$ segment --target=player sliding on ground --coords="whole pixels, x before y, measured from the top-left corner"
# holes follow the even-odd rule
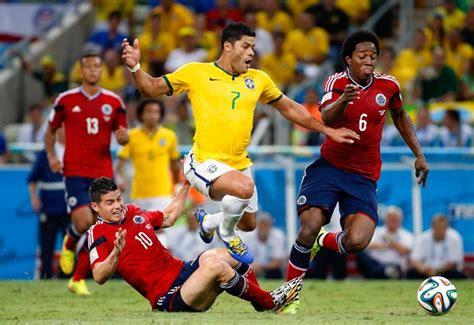
[[[414,165],[420,184],[425,185],[429,169],[415,134],[411,120],[408,114],[403,108],[399,84],[393,76],[373,72],[379,51],[379,42],[377,36],[370,31],[360,30],[349,35],[344,42],[341,53],[343,61],[347,67],[345,71],[332,75],[326,80],[320,108],[324,122],[330,126],[347,128],[359,133],[361,139],[352,145],[337,143],[330,139],[326,139],[321,148],[321,157],[306,168],[297,201],[297,208],[301,225],[300,231],[291,251],[287,275],[287,279],[303,276],[309,266],[312,246],[314,255],[322,246],[343,254],[360,252],[365,249],[372,239],[378,220],[376,190],[381,168],[380,151],[380,142],[386,113],[390,113],[395,126],[416,157]],[[327,233],[321,227],[328,223],[337,203],[339,203],[342,231],[337,233]],[[297,312],[299,301],[285,308],[285,312]]]
[[[187,93],[191,102],[196,128],[193,148],[187,156],[184,166],[184,172],[191,185],[210,199],[222,202],[223,211],[209,216],[204,210],[197,210],[196,216],[201,226],[200,237],[207,243],[211,243],[216,228],[229,251],[234,258],[244,263],[251,263],[254,259],[248,248],[235,233],[235,226],[244,231],[255,230],[258,205],[258,197],[250,169],[251,163],[247,151],[252,131],[254,111],[257,101],[272,105],[288,120],[313,131],[323,133],[337,143],[351,143],[359,138],[354,131],[346,129],[334,129],[324,126],[311,116],[305,108],[282,94],[267,74],[262,71],[249,68],[254,57],[255,33],[248,25],[240,23],[232,23],[223,30],[221,41],[222,54],[215,63],[192,63],[184,65],[174,72],[154,79],[139,68],[140,54],[138,39],[131,44],[125,39],[122,44],[123,52],[122,59],[132,73],[134,82],[138,90],[146,97]]]
[[[225,291],[232,295],[251,302],[256,310],[270,310],[279,312],[296,298],[302,286],[302,278],[297,278],[285,283],[279,288],[271,292],[265,291],[259,287],[255,274],[247,264],[241,263],[232,258],[224,248],[205,251],[192,261],[186,263],[176,258],[164,248],[156,236],[154,230],[172,226],[183,210],[187,194],[190,187],[189,183],[185,184],[171,203],[162,211],[145,211],[134,205],[123,203],[121,194],[116,184],[110,179],[103,177],[93,180],[89,190],[92,209],[98,213],[98,222],[88,230],[88,243],[90,250],[90,261],[94,279],[98,284],[103,284],[116,272],[150,302],[152,309],[170,312],[192,312],[205,311],[210,308],[219,294]]]

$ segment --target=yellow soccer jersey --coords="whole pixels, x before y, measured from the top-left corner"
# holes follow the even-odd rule
[[[174,72],[163,76],[171,90],[170,94],[187,93],[191,103],[195,120],[196,129],[193,149],[196,159],[200,162],[210,159],[214,159],[224,163],[236,169],[244,169],[252,165],[247,153],[247,148],[250,142],[255,106],[259,100],[264,103],[271,103],[281,98],[282,94],[267,74],[260,70],[250,69],[244,74],[233,76],[214,63],[190,63],[184,65]]]
[[[129,140],[128,144],[122,147],[117,156],[122,159],[131,160],[134,168],[134,176],[132,182],[131,199],[139,199],[172,195],[172,178],[170,168],[170,161],[179,159],[179,155],[177,137],[173,130],[161,127],[151,136],[141,128],[135,128],[129,131]]]

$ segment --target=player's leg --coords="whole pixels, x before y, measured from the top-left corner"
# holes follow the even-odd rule
[[[344,231],[344,235],[341,241],[346,253],[353,254],[362,252],[366,248],[370,242],[373,236],[376,226],[376,224],[373,219],[365,214],[360,213],[358,214],[352,214],[346,217]]]
[[[55,228],[54,221],[54,217],[49,216],[44,213],[39,213],[39,232],[40,250],[41,270],[40,275],[40,279],[51,279],[53,275],[53,262],[54,244],[56,233],[54,229]]]

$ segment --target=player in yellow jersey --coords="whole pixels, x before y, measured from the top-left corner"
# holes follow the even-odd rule
[[[118,154],[117,174],[120,178],[120,187],[123,191],[126,187],[126,177],[125,168],[127,159],[131,161],[134,169],[130,197],[133,202],[147,210],[162,210],[171,202],[173,195],[173,183],[179,183],[179,155],[177,137],[174,131],[166,128],[161,125],[164,115],[164,105],[156,99],[145,99],[138,104],[137,111],[137,117],[143,125],[129,131],[129,143],[122,147]]]
[[[241,262],[250,264],[254,259],[248,248],[235,233],[235,225],[246,232],[255,229],[258,203],[257,194],[250,170],[251,162],[247,153],[247,148],[250,142],[254,111],[257,101],[272,105],[288,120],[311,130],[323,133],[338,142],[352,143],[360,138],[357,133],[347,129],[333,129],[325,126],[312,117],[304,107],[283,95],[266,73],[260,70],[249,69],[254,56],[255,32],[248,26],[242,23],[232,23],[223,30],[221,41],[222,54],[216,62],[208,63],[188,63],[174,72],[158,78],[151,77],[140,69],[140,51],[137,39],[131,44],[125,39],[122,44],[123,52],[122,59],[132,73],[134,82],[137,88],[144,96],[155,97],[164,94],[173,94],[188,93],[195,119],[196,129],[193,146],[184,163],[184,172],[191,185],[211,199],[222,202],[223,211],[216,214],[210,215],[199,209],[195,214],[201,226],[201,238],[206,242],[210,242],[216,229],[233,257]]]

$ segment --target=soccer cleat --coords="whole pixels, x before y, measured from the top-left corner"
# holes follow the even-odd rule
[[[85,280],[74,281],[73,278],[71,278],[68,283],[68,287],[69,291],[77,295],[82,296],[87,296],[91,295],[87,287]]]
[[[63,243],[62,250],[60,255],[59,264],[61,269],[64,274],[68,275],[72,273],[74,268],[75,260],[75,252],[66,248],[66,243],[68,236],[67,234],[64,238]]]
[[[228,242],[224,240],[223,241],[227,248],[227,250],[232,257],[238,261],[247,264],[251,264],[254,260],[254,258],[248,246],[244,243],[242,241],[238,236],[235,236],[234,239],[233,239]]]
[[[285,283],[280,287],[270,292],[270,294],[275,305],[273,309],[274,312],[279,313],[283,312],[286,308],[298,301],[298,308],[299,308],[299,300],[298,300],[299,294],[302,288],[303,281],[301,277],[297,277]]]
[[[311,261],[316,255],[321,248],[322,246],[323,248],[322,243],[320,245],[320,240],[327,232],[322,226],[311,249],[310,256]]]
[[[297,314],[299,311],[300,307],[299,294],[292,302],[288,304],[282,309],[280,313],[283,314]]]
[[[200,229],[199,233],[200,237],[204,242],[208,244],[212,242],[214,235],[214,230],[210,232],[205,231],[203,227],[203,223],[208,214],[207,213],[204,209],[200,208],[198,208],[194,213],[194,215],[200,226]]]

